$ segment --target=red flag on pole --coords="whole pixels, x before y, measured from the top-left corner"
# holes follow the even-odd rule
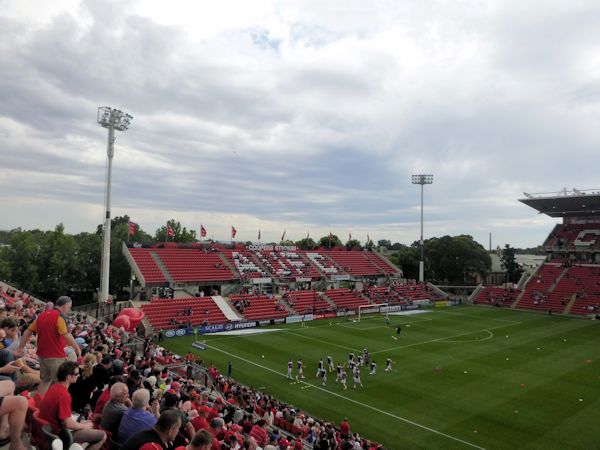
[[[281,238],[281,241],[284,241],[286,233],[286,232],[285,228]]]
[[[137,224],[132,221],[129,221],[129,236],[132,237],[133,237],[134,234],[136,229]]]
[[[169,223],[167,223],[167,232],[166,230],[167,237],[174,237],[175,235],[173,228],[171,227]]]
[[[231,228],[231,232],[232,240],[235,238],[237,231],[233,225]]]
[[[207,233],[207,232],[203,225],[201,224],[200,234],[202,238],[206,237]]]

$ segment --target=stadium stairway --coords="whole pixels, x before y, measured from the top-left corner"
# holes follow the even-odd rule
[[[217,305],[229,321],[242,321],[243,317],[221,296],[212,296],[212,298]]]
[[[168,270],[165,265],[160,258],[155,252],[151,252],[151,255],[153,259],[162,272],[169,283],[172,286],[175,282],[173,278]]]

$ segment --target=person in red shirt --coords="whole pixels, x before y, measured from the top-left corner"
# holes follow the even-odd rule
[[[81,357],[81,351],[73,336],[67,332],[67,326],[65,315],[70,311],[72,304],[71,298],[67,296],[61,296],[56,301],[54,309],[43,311],[39,316],[27,329],[23,334],[16,355],[22,356],[24,347],[33,333],[37,332],[37,354],[40,360],[40,374],[41,382],[37,390],[43,396],[46,392],[50,384],[56,380],[56,374],[59,366],[66,360],[65,347],[67,344],[73,348],[78,357]]]
[[[79,366],[74,362],[67,361],[60,365],[57,371],[57,382],[52,385],[48,390],[45,395],[40,406],[40,418],[49,422],[55,434],[59,434],[62,429],[67,429],[72,431],[74,441],[80,443],[89,443],[87,450],[99,450],[103,445],[106,439],[106,435],[104,431],[100,430],[94,430],[92,421],[85,421],[79,422],[74,419],[71,412],[71,405],[72,399],[69,393],[68,388],[70,384],[74,383],[79,375]]]
[[[209,426],[209,423],[207,419],[210,408],[206,406],[201,406],[198,410],[198,416],[194,418],[191,422],[192,426],[193,426],[195,431],[203,430],[208,430]]]
[[[264,447],[268,442],[268,434],[265,428],[266,423],[263,419],[259,419],[252,428],[249,434],[252,438],[253,436],[260,447]]]
[[[341,421],[339,428],[343,439],[349,436],[350,432],[350,425],[346,416],[342,422]]]

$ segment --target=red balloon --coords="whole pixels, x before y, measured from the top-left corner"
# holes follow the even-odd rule
[[[119,328],[123,327],[126,331],[130,331],[131,324],[129,319],[130,318],[124,315],[120,315],[114,320],[113,324],[115,327]]]
[[[130,323],[130,328],[126,331],[134,331],[137,326],[144,318],[144,312],[136,308],[125,308],[119,313],[119,317],[127,317]]]

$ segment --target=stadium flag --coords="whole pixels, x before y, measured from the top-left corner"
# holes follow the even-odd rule
[[[231,234],[232,240],[235,238],[237,231],[234,226],[231,226]]]
[[[367,246],[369,244],[370,240],[369,234],[367,232]]]
[[[310,230],[307,230],[307,234],[306,239],[308,240],[310,238],[309,231]]]
[[[170,224],[168,223],[167,222],[166,229],[166,233],[167,237],[174,237],[175,235],[174,231]]]
[[[261,231],[259,228],[258,235],[258,241],[262,240],[261,239]]]
[[[137,224],[134,222],[130,220],[129,223],[129,237],[133,237],[136,229]]]
[[[285,228],[281,238],[281,241],[284,241],[286,233],[286,229]]]
[[[202,238],[206,237],[207,233],[207,232],[203,225],[201,223],[200,234]]]

